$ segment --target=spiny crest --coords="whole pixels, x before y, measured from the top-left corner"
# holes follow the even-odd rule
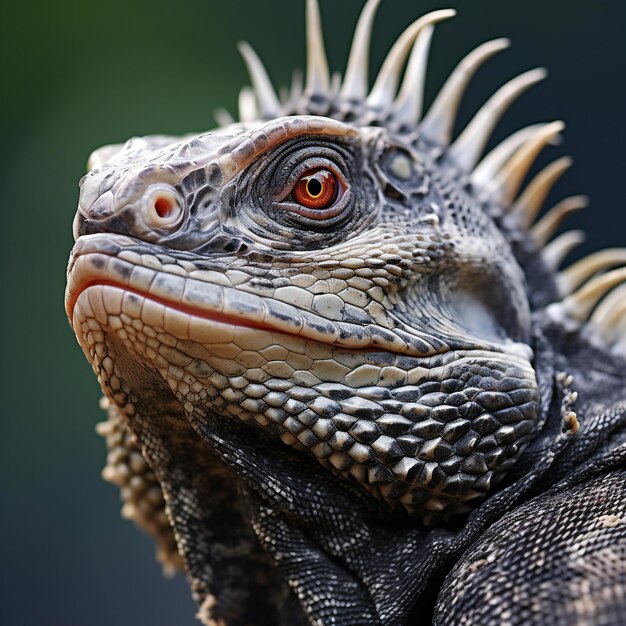
[[[528,71],[511,80],[488,99],[457,138],[453,140],[453,131],[463,96],[474,74],[488,59],[509,47],[508,39],[497,39],[481,45],[465,57],[452,72],[427,112],[423,113],[424,90],[430,44],[436,24],[454,16],[456,12],[450,9],[431,12],[412,23],[394,43],[369,90],[369,51],[374,19],[381,0],[367,0],[357,24],[344,76],[330,74],[324,45],[318,0],[307,0],[306,11],[307,68],[305,86],[296,72],[292,87],[279,98],[260,59],[246,42],[239,47],[250,74],[252,86],[241,89],[239,100],[240,123],[247,124],[292,114],[315,114],[363,125],[383,125],[398,133],[419,134],[444,150],[477,189],[483,189],[498,209],[509,229],[526,234],[540,252],[547,267],[556,273],[556,283],[562,300],[548,307],[553,316],[577,328],[587,323],[586,333],[592,341],[611,345],[614,353],[626,358],[626,287],[613,288],[626,281],[626,268],[603,272],[626,263],[626,249],[612,249],[593,254],[558,273],[559,268],[567,256],[584,241],[584,232],[569,231],[551,240],[565,218],[588,205],[585,196],[574,196],[563,200],[536,221],[545,201],[556,182],[572,165],[569,156],[556,160],[539,173],[522,192],[522,186],[535,161],[546,146],[558,143],[565,124],[561,121],[531,125],[511,135],[483,157],[484,151],[499,121],[513,103],[528,89],[546,77],[546,69],[540,68]],[[232,123],[232,117],[221,109],[216,116],[221,127]]]

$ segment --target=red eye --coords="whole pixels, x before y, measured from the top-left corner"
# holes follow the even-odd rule
[[[336,201],[339,190],[339,182],[335,174],[327,169],[318,169],[306,173],[300,178],[293,189],[293,197],[296,202],[306,208],[320,210],[328,208]]]

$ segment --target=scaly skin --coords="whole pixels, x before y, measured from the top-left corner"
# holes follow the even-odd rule
[[[125,400],[114,396],[127,377],[116,358],[118,350],[143,363],[150,375],[163,377],[191,420],[205,420],[210,410],[266,429],[285,443],[314,454],[326,466],[354,478],[391,507],[421,517],[467,510],[463,503],[485,494],[496,477],[514,462],[536,419],[537,394],[528,341],[529,316],[522,275],[500,233],[478,205],[417,142],[406,146],[389,132],[329,125],[337,134],[305,135],[306,118],[289,118],[270,123],[271,129],[294,129],[246,159],[254,165],[225,174],[224,166],[234,151],[213,159],[203,138],[161,150],[159,166],[145,183],[145,152],[120,166],[93,171],[83,182],[78,232],[83,234],[74,250],[69,285],[70,313],[78,335],[86,338],[89,354],[105,390],[119,407]],[[308,232],[305,218],[292,230],[276,205],[260,206],[251,202],[260,181],[266,197],[283,191],[265,180],[295,158],[313,161],[319,156],[343,163],[352,193],[343,225]],[[169,247],[145,241],[148,224],[126,217],[161,188],[162,173],[167,167],[170,187],[190,215],[169,239]],[[239,146],[257,133],[271,134],[264,125],[223,141]],[[189,157],[206,161],[202,168],[188,166]],[[192,251],[176,248],[194,237]],[[101,195],[89,206],[93,188]],[[122,342],[119,347],[108,339],[112,334]],[[88,326],[94,317],[100,328]]]
[[[283,106],[272,100],[252,52],[244,50],[257,89],[258,119],[188,138],[148,137],[95,152],[91,171],[83,178],[74,232],[76,239],[68,270],[67,312],[78,339],[113,407],[116,428],[130,428],[162,489],[180,553],[193,580],[201,578],[199,549],[186,543],[188,520],[207,520],[206,482],[225,475],[223,467],[203,453],[213,425],[230,421],[258,433],[269,456],[288,447],[319,462],[333,476],[360,492],[381,514],[422,527],[453,523],[476,506],[515,464],[537,429],[541,408],[531,335],[531,312],[552,303],[562,287],[548,263],[560,254],[554,247],[542,257],[538,241],[551,227],[545,223],[533,234],[528,218],[558,175],[549,172],[514,203],[522,181],[538,151],[558,133],[560,126],[544,126],[476,167],[493,110],[450,150],[445,135],[454,96],[419,123],[407,124],[401,89],[395,105],[384,101],[394,74],[385,74],[366,100],[358,97],[358,71],[348,71],[340,93],[328,86],[316,44],[316,5],[309,3],[311,68],[306,92]],[[294,187],[304,174],[321,169],[332,172],[341,190],[328,208],[309,210],[297,200]],[[127,513],[158,537],[166,564],[178,566],[169,528],[150,526],[151,512],[137,513],[136,493],[126,489]],[[110,459],[106,477],[127,487],[135,471],[118,455]],[[230,559],[255,542],[250,528],[225,543]],[[419,51],[432,27],[426,22],[403,37]],[[566,319],[574,305],[571,300],[548,309],[553,319]],[[209,615],[214,596],[197,582],[195,592]],[[366,23],[377,2],[369,2],[361,22]],[[258,571],[266,571],[265,557],[258,557]]]

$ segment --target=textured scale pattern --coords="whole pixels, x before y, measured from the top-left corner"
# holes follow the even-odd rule
[[[97,426],[97,433],[105,437],[108,452],[106,465],[103,471],[103,478],[120,488],[120,493],[123,503],[122,516],[133,521],[153,537],[157,545],[157,559],[162,563],[164,574],[168,575],[184,568],[165,508],[165,504],[160,484],[148,466],[135,439],[129,431],[124,421],[115,408],[104,399],[102,403],[108,412],[108,419]]]
[[[542,69],[528,71],[497,90],[456,138],[452,134],[463,93],[479,66],[509,45],[503,38],[481,45],[459,63],[427,111],[422,108],[428,51],[435,24],[454,16],[454,10],[435,11],[415,21],[397,39],[370,87],[367,56],[378,0],[368,0],[359,19],[344,77],[328,72],[317,0],[307,0],[307,79],[279,99],[257,54],[245,43],[239,46],[253,83],[240,92],[238,122],[218,111],[219,130],[184,137],[150,136],[97,150],[82,181],[68,273],[66,308],[73,330],[103,389],[109,420],[99,427],[109,451],[103,477],[122,488],[123,514],[152,535],[165,570],[185,570],[203,623],[213,626],[254,624],[377,625],[424,624],[625,624],[626,380],[626,251],[603,250],[559,272],[562,261],[582,238],[575,230],[553,238],[564,219],[587,203],[583,196],[570,197],[537,219],[549,192],[572,162],[566,156],[550,164],[522,188],[539,153],[560,137],[562,122],[529,125],[483,155],[495,126],[513,100],[546,76]],[[326,171],[337,191],[327,205],[311,209],[298,200],[298,184],[316,171]]]
[[[544,625],[549,614],[549,623],[557,625],[582,624],[618,624],[623,618],[623,609],[626,599],[624,527],[626,523],[626,473],[616,472],[574,487],[562,493],[537,498],[491,528],[472,549],[472,560],[464,559],[451,573],[450,583],[443,586],[440,598],[440,609],[435,618],[436,624],[460,624],[498,623],[515,625]],[[549,610],[555,604],[564,608],[561,615],[555,615]],[[534,567],[525,566],[530,560]]]

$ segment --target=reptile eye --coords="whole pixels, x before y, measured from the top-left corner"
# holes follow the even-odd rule
[[[293,189],[293,197],[296,202],[307,209],[321,210],[326,209],[333,205],[337,199],[340,188],[340,184],[335,174],[327,169],[319,169],[305,173],[300,177]]]
[[[290,167],[287,171],[286,182],[278,181],[276,185],[279,189],[279,193],[273,197],[272,208],[276,210],[283,211],[298,215],[306,220],[318,222],[320,228],[329,228],[337,222],[334,218],[343,219],[350,214],[352,192],[351,187],[340,167],[328,159],[319,157],[310,158],[301,160]],[[307,227],[315,227],[310,222]]]

